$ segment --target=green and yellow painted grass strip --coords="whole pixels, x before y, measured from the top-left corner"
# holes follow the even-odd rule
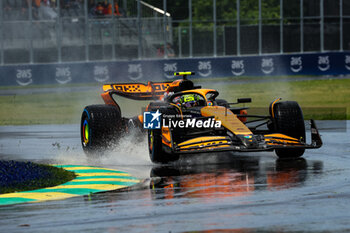
[[[54,166],[63,168],[66,170],[74,172],[77,176],[75,179],[55,187],[48,187],[48,188],[22,192],[10,193],[0,195],[0,205],[6,205],[30,202],[37,202],[51,200],[57,200],[94,193],[103,192],[125,188],[139,183],[141,181],[125,172],[119,171],[112,169],[102,168],[90,166],[66,165],[54,165]]]

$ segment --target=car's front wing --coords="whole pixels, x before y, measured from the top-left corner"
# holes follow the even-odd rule
[[[311,142],[309,145],[301,140],[287,136],[283,134],[278,134],[254,135],[259,139],[259,143],[257,145],[249,147],[238,143],[227,136],[214,136],[202,137],[194,138],[178,144],[173,144],[173,153],[183,154],[190,153],[198,153],[217,152],[230,151],[245,152],[249,152],[268,151],[276,149],[296,148],[303,149],[314,149],[322,147],[322,141],[320,135],[316,126],[314,120],[310,120],[311,128]]]

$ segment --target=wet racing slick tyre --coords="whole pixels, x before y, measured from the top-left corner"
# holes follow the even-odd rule
[[[273,107],[273,122],[274,132],[284,134],[300,140],[305,143],[305,127],[303,115],[302,111],[298,103],[294,101],[285,101],[283,102],[277,102]],[[304,148],[288,148],[284,149],[275,149],[276,155],[280,158],[297,158],[303,155],[305,150]]]
[[[112,146],[117,140],[120,136],[122,132],[122,120],[120,111],[117,107],[110,105],[90,105],[85,108],[82,114],[81,121],[81,138],[82,146],[84,151],[88,156],[92,155],[103,154],[103,151],[112,147]]]
[[[149,152],[150,158],[153,163],[158,163],[165,164],[179,159],[179,156],[172,153],[170,153],[163,149],[162,137],[161,133],[161,129],[149,129],[148,132],[148,140]]]

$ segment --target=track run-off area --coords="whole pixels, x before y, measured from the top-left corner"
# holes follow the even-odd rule
[[[142,180],[141,185],[116,191],[94,193],[90,192],[65,199],[0,206],[0,232],[19,232],[25,230],[30,232],[183,232],[216,230],[221,231],[254,232],[262,230],[270,232],[303,231],[312,232],[316,231],[339,232],[350,231],[350,208],[348,204],[350,196],[350,140],[349,121],[316,121],[324,143],[322,148],[315,150],[307,150],[302,158],[294,160],[280,160],[271,152],[240,154],[225,153],[184,156],[178,162],[164,166],[152,164],[149,159],[146,140],[136,143],[131,136],[123,139],[109,154],[89,159],[83,152],[80,144],[79,125],[56,125],[4,126],[0,127],[0,159],[10,160],[27,161],[46,164],[75,165],[65,167],[77,171],[100,170],[96,167],[126,172],[135,178],[126,181],[120,176],[116,182],[135,183]],[[79,181],[71,181],[70,186],[79,182],[83,185],[89,185],[82,175]]]

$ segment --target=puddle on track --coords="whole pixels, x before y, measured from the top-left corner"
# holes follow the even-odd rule
[[[112,192],[96,194],[89,197],[80,197],[63,200],[7,206],[0,207],[0,229],[4,232],[19,232],[25,230],[31,232],[171,232],[207,231],[212,230],[234,230],[248,232],[264,230],[271,232],[300,231],[350,231],[350,208],[348,204],[350,196],[350,132],[345,130],[334,130],[333,122],[321,122],[320,132],[325,145],[317,150],[308,150],[302,159],[291,161],[278,160],[274,154],[269,152],[234,155],[230,153],[184,157],[179,162],[166,166],[153,165],[149,160],[146,141],[134,145],[132,138],[125,138],[123,144],[105,156],[95,159],[88,159],[82,152],[79,136],[79,126],[34,126],[0,127],[0,158],[5,159],[28,160],[37,162],[91,165],[108,167],[127,171],[140,178],[146,180],[142,188],[125,192]]]

